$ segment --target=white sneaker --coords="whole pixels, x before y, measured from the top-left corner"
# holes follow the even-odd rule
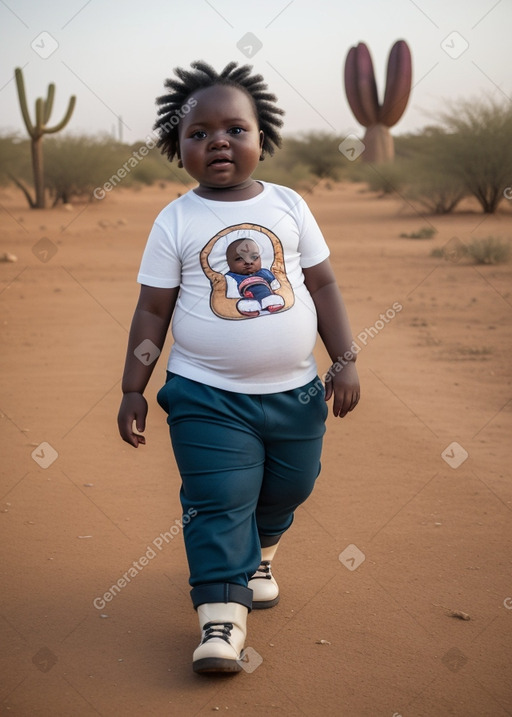
[[[248,583],[248,587],[253,590],[252,609],[265,609],[275,606],[279,601],[279,588],[277,583],[272,574],[271,565],[271,561],[263,559],[258,569],[251,578]]]
[[[193,653],[193,669],[195,673],[239,672],[242,668],[240,662],[243,657],[243,649],[246,636],[246,624],[248,608],[238,603],[207,603],[198,606],[197,611],[202,632],[202,636],[200,644]]]

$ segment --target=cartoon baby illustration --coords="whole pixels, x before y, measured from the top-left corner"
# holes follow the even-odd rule
[[[261,248],[255,240],[246,237],[232,242],[227,248],[226,255],[229,270],[225,275],[227,284],[226,291],[226,297],[230,298],[241,297],[236,306],[238,311],[246,317],[256,317],[266,312],[273,313],[280,311],[285,303],[284,298],[274,291],[280,287],[280,283],[270,269],[262,268],[261,253]]]

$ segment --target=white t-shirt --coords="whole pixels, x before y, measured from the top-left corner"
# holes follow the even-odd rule
[[[253,394],[274,393],[298,388],[315,378],[317,368],[312,354],[317,334],[316,309],[305,285],[302,270],[324,261],[330,254],[319,227],[303,199],[291,189],[262,181],[263,191],[253,198],[242,201],[207,200],[190,191],[172,202],[160,212],[149,235],[138,275],[138,283],[154,287],[166,288],[181,287],[172,322],[173,345],[168,362],[168,370],[187,378],[229,391]],[[235,241],[238,254],[256,256],[260,270],[248,276],[241,276],[230,272],[226,255],[227,247]]]

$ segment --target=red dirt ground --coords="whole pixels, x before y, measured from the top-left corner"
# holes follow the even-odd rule
[[[150,408],[146,447],[135,451],[118,438],[116,421],[127,332],[137,296],[136,272],[145,240],[156,213],[177,194],[174,186],[116,191],[101,203],[37,212],[28,210],[16,191],[3,190],[1,251],[16,254],[17,263],[0,263],[0,285],[3,329],[0,409],[3,445],[0,521],[3,548],[0,617],[2,661],[1,714],[87,717],[116,714],[204,716],[216,712],[234,715],[333,715],[427,717],[443,715],[504,717],[512,713],[512,690],[509,670],[512,640],[512,487],[510,479],[511,393],[511,265],[482,266],[430,256],[431,249],[487,235],[512,236],[512,206],[506,202],[495,217],[484,217],[471,202],[451,216],[423,218],[401,200],[366,194],[358,184],[317,188],[307,199],[325,233],[358,343],[362,398],[356,412],[341,421],[329,417],[322,472],[312,497],[300,508],[274,563],[283,598],[277,607],[249,615],[249,669],[229,679],[193,675],[190,657],[200,634],[188,594],[186,559],[179,527],[178,476],[169,443],[165,418],[154,397],[164,378],[165,360],[161,359],[147,391]],[[136,561],[141,569],[99,610],[93,605]],[[431,222],[438,231],[434,239],[416,241],[399,237]],[[403,307],[387,324],[378,318],[397,302]],[[317,352],[320,372],[330,363],[320,346]],[[138,561],[152,545],[155,553],[143,567]]]

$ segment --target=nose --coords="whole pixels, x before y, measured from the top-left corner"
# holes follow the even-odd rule
[[[223,132],[219,131],[214,134],[211,139],[210,146],[213,148],[218,148],[225,147],[229,146],[228,136]]]

